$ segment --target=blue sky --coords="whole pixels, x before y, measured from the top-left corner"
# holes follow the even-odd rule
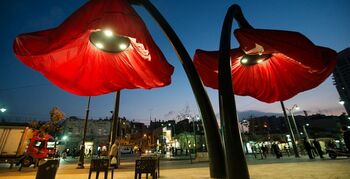
[[[184,44],[191,56],[193,56],[195,49],[212,50],[218,49],[222,23],[227,9],[231,4],[236,3],[240,5],[247,19],[254,28],[290,30],[301,32],[317,45],[329,47],[338,52],[350,46],[350,25],[349,21],[350,13],[350,1],[344,0],[316,0],[300,1],[244,0],[236,1],[196,0],[187,1],[183,0],[151,0],[174,29]],[[53,106],[58,106],[68,116],[76,116],[83,117],[85,113],[87,97],[76,96],[64,91],[53,85],[42,75],[27,67],[15,58],[12,48],[12,42],[17,34],[41,30],[55,27],[85,2],[85,0],[66,1],[52,0],[48,1],[42,0],[17,0],[4,3],[0,8],[1,31],[0,56],[0,106],[8,109],[4,115],[9,116],[13,119],[19,118],[32,119],[47,119],[49,111]],[[187,105],[193,114],[198,112],[197,106],[187,78],[181,65],[171,45],[162,31],[146,11],[141,7],[134,7],[144,20],[155,41],[161,49],[167,59],[175,68],[171,85],[163,88],[148,90],[125,90],[121,92],[120,115],[138,121],[148,122],[150,116],[163,120],[171,119],[173,115],[184,110]],[[289,107],[298,104],[302,110],[306,110],[310,113],[318,113],[339,114],[345,111],[339,103],[339,96],[329,77],[325,82],[315,89],[301,93],[284,103]],[[281,109],[279,103],[266,104],[249,97],[236,96],[238,111],[254,110],[279,113]],[[91,117],[96,118],[109,116],[114,104],[114,93],[91,98]],[[215,112],[218,113],[218,106],[217,91],[206,88],[212,102]],[[233,39],[232,46],[237,47],[237,42]],[[238,27],[234,22],[234,28]]]

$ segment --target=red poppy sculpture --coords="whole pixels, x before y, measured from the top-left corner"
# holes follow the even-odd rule
[[[78,95],[87,96],[94,96],[124,89],[128,89],[141,88],[148,89],[165,86],[171,83],[171,76],[173,72],[173,67],[168,64],[159,48],[155,44],[141,19],[128,3],[124,0],[91,0],[75,12],[60,25],[55,28],[42,31],[19,35],[16,39],[13,46],[16,56],[25,64],[41,73],[56,85],[65,90]]]
[[[269,103],[286,100],[294,96],[300,92],[314,88],[324,81],[332,72],[336,63],[336,52],[327,48],[316,46],[302,34],[295,32],[288,31],[268,30],[244,28],[236,29],[234,33],[241,47],[230,50],[232,75],[232,79],[234,94],[253,97],[261,101]],[[218,90],[218,69],[219,51],[214,51],[210,52],[201,50],[197,50],[194,57],[194,63],[205,85]]]

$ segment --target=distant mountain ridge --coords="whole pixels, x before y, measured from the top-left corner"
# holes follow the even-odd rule
[[[284,114],[280,113],[265,112],[254,110],[249,110],[245,111],[239,111],[238,114],[239,120],[248,119],[251,117],[269,116],[281,116]]]
[[[238,116],[240,121],[246,119],[250,119],[248,118],[253,117],[270,116],[281,116],[284,114],[280,113],[265,112],[254,110],[249,110],[245,111],[238,111]],[[220,115],[218,112],[216,115],[217,120],[218,119],[220,119]]]

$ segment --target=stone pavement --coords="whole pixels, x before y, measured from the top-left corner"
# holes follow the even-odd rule
[[[334,160],[326,159],[322,160],[318,159],[314,160],[286,158],[288,159],[279,160],[271,158],[267,160],[248,160],[251,179],[287,179],[350,179],[350,159],[346,158],[341,158]],[[187,161],[161,161],[161,165],[160,178],[169,179],[177,178],[186,179],[205,179],[209,178],[209,170],[207,162],[198,162],[191,164]],[[75,169],[76,164],[63,163],[62,162],[55,179],[86,179],[88,176],[88,163],[85,169]],[[15,169],[6,169],[2,167],[0,169],[0,179],[31,179],[35,178],[35,169],[31,168],[27,168],[20,172]],[[124,162],[119,169],[115,170],[114,177],[116,179],[131,179],[134,177],[133,162]],[[100,178],[104,177],[100,172]],[[95,178],[95,174],[93,174],[91,178]]]

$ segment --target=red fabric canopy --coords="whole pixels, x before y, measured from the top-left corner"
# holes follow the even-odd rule
[[[68,18],[59,26],[55,28],[42,31],[19,35],[16,39],[13,46],[15,54],[22,62],[41,73],[55,84],[65,90],[78,95],[87,96],[91,96],[103,94],[124,89],[142,88],[147,89],[165,86],[171,83],[171,76],[173,72],[173,67],[168,64],[159,48],[155,44],[141,19],[128,3],[124,0],[90,0]],[[121,36],[128,38],[130,41],[130,46],[124,51],[117,53],[111,53],[102,51],[94,46],[89,40],[90,34],[103,29],[108,29]]]
[[[245,96],[251,96],[261,101],[271,103],[277,101],[281,101],[286,100],[294,96],[300,92],[314,88],[323,82],[331,73],[335,67],[336,59],[336,52],[330,49],[316,46],[304,36],[299,33],[286,31],[251,29],[237,29],[235,33],[241,48],[231,50],[233,88],[235,94]],[[218,90],[218,65],[219,51],[210,52],[201,50],[197,50],[194,57],[194,63],[205,85]],[[259,64],[251,65],[243,65],[240,61],[242,57],[247,54],[252,55],[260,55],[269,54],[272,56]]]

